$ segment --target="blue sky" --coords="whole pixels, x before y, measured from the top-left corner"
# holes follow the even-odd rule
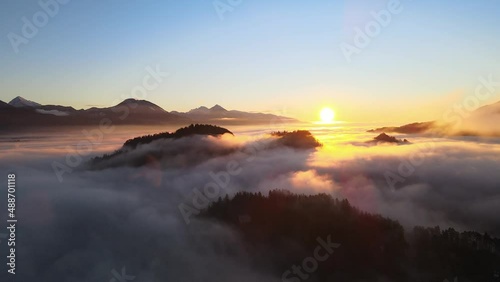
[[[431,119],[474,90],[480,76],[492,74],[500,79],[500,2],[496,0],[472,1],[399,1],[403,10],[398,14],[393,14],[390,23],[348,62],[339,47],[342,42],[353,44],[354,28],[363,28],[374,19],[370,12],[387,10],[388,0],[314,1],[243,1],[220,18],[212,2],[204,0],[172,1],[142,0],[79,1],[73,0],[59,7],[58,13],[25,44],[21,44],[16,55],[8,37],[9,32],[22,36],[23,16],[31,20],[36,12],[43,11],[37,1],[4,0],[0,12],[0,63],[1,100],[8,101],[18,95],[41,103],[71,105],[81,109],[92,105],[109,106],[123,97],[130,96],[131,89],[142,83],[146,66],[158,66],[171,74],[159,87],[147,92],[147,99],[169,110],[187,110],[203,105],[222,104],[225,108],[282,113],[312,121],[322,106],[330,105],[341,119],[354,121]],[[500,99],[500,92],[495,96],[485,104]]]

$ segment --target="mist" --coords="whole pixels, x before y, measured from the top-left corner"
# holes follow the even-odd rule
[[[22,281],[111,281],[114,270],[121,274],[122,268],[139,281],[276,281],[276,275],[254,267],[247,255],[243,239],[231,227],[190,214],[188,223],[179,208],[183,204],[194,209],[195,191],[203,191],[211,183],[216,183],[213,176],[226,171],[229,163],[236,173],[229,174],[227,185],[218,190],[211,200],[241,191],[260,192],[266,193],[274,188],[307,194],[326,193],[341,199],[347,199],[355,206],[367,212],[378,213],[399,221],[408,229],[416,225],[429,226],[454,227],[460,230],[474,230],[500,236],[500,223],[496,216],[500,211],[500,176],[497,172],[500,162],[498,143],[480,143],[449,139],[441,139],[433,143],[426,139],[414,139],[416,144],[405,146],[385,146],[359,147],[343,141],[330,144],[318,149],[300,150],[283,146],[271,146],[273,138],[266,134],[256,137],[199,137],[169,142],[156,142],[140,148],[134,154],[149,154],[153,152],[175,152],[175,156],[167,154],[167,158],[172,165],[162,166],[153,161],[143,166],[109,166],[90,171],[85,167],[91,157],[100,155],[102,150],[88,156],[80,167],[65,175],[60,183],[51,165],[54,161],[63,162],[68,149],[41,146],[29,156],[14,149],[1,158],[0,167],[2,171],[16,173],[18,181],[18,217],[21,224],[18,230],[19,273],[16,277]],[[416,155],[420,158],[419,163],[403,175],[399,171],[402,164],[412,163]],[[398,176],[399,181],[391,185],[387,180],[388,171]],[[198,151],[186,149],[198,143]],[[21,152],[26,148],[17,148]]]

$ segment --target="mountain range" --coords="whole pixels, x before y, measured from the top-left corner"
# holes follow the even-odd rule
[[[101,108],[95,107],[87,109],[76,109],[70,106],[52,105],[44,105],[18,96],[7,103],[0,101],[0,129],[17,129],[37,127],[68,126],[92,126],[110,122],[114,125],[154,125],[171,124],[182,125],[194,123],[208,123],[220,125],[239,125],[266,124],[279,122],[284,123],[294,123],[299,121],[295,119],[271,114],[255,113],[233,110],[227,110],[219,105],[208,108],[203,106],[186,112],[171,111],[170,113],[154,103],[145,100],[127,99],[114,106]]]

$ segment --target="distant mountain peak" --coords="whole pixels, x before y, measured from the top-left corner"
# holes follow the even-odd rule
[[[209,114],[210,110],[206,107],[204,106],[200,106],[200,107],[193,109],[192,109],[187,113],[194,114]]]
[[[227,111],[227,110],[218,104],[215,105],[211,108],[209,109],[212,111]]]
[[[153,103],[146,100],[140,100],[132,98],[128,98],[117,105],[118,106],[128,106],[131,108],[135,108],[138,106],[143,107],[147,107],[151,109],[152,110],[160,109],[160,110],[164,111],[164,109],[157,105]]]
[[[125,100],[121,102],[124,103],[138,102],[141,101],[133,98],[127,98],[129,99],[125,99]]]
[[[143,104],[141,105],[148,104],[146,105],[154,104],[146,100],[140,100],[132,98],[127,98],[129,99],[126,99],[119,104],[119,105],[132,104],[130,103],[139,104]]]
[[[201,106],[197,108],[193,109],[188,112],[189,114],[204,115],[211,115],[224,114],[229,111],[217,104],[210,108],[209,108],[205,106]]]
[[[26,107],[37,107],[41,106],[41,104],[28,100],[20,96],[17,96],[8,103],[8,104],[17,108]]]

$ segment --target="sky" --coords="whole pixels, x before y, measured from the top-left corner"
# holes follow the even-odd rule
[[[95,106],[111,106],[124,99],[135,95],[133,90],[143,86],[149,68],[170,74],[154,87],[148,87],[141,97],[169,110],[185,111],[201,106],[219,104],[229,109],[275,113],[310,121],[315,120],[321,108],[328,106],[335,110],[337,119],[347,121],[422,121],[434,119],[455,104],[474,93],[479,77],[494,76],[500,82],[500,2],[496,0],[471,1],[391,0],[307,1],[219,0],[162,1],[158,0],[124,1],[68,1],[64,4],[50,0],[33,1],[23,0],[4,0],[0,12],[0,100],[8,102],[17,95],[44,104],[58,104],[84,108]],[[356,29],[364,30],[374,28],[365,45],[355,43]],[[59,7],[44,22],[44,3],[50,3],[49,8]],[[480,103],[487,104],[500,100],[499,91]],[[28,34],[24,17],[30,25],[40,23],[36,32]],[[341,46],[356,48],[356,52],[347,57]],[[388,15],[382,23],[377,23],[373,14]]]

